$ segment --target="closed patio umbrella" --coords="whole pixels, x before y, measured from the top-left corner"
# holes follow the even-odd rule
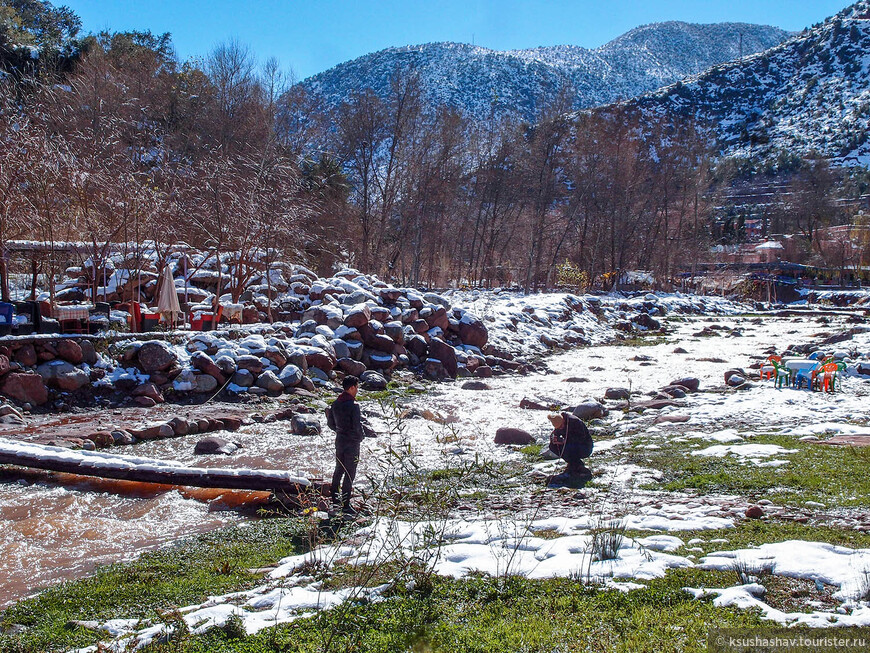
[[[161,273],[158,286],[158,301],[157,310],[173,328],[176,324],[177,320],[182,314],[173,277],[168,266],[165,266]]]

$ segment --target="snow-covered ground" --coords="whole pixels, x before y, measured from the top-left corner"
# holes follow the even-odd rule
[[[200,630],[224,623],[234,613],[250,632],[295,619],[362,594],[379,601],[385,588],[326,591],[309,575],[311,561],[373,564],[391,557],[415,555],[441,574],[459,577],[478,570],[495,575],[514,573],[534,578],[569,576],[627,592],[675,567],[732,570],[737,559],[751,573],[763,572],[835,585],[839,608],[787,613],[767,605],[758,582],[717,589],[686,589],[699,597],[713,595],[716,604],[760,608],[765,617],[780,623],[816,626],[870,625],[870,610],[865,601],[870,549],[857,550],[816,542],[773,542],[754,549],[729,549],[726,544],[698,560],[679,532],[737,528],[749,503],[745,498],[719,495],[695,496],[642,489],[659,472],[625,460],[628,450],[641,446],[653,451],[690,447],[692,457],[737,459],[750,466],[789,466],[797,449],[751,441],[755,435],[779,435],[798,441],[837,434],[870,435],[869,405],[870,381],[851,372],[836,394],[774,388],[769,380],[739,390],[725,389],[723,371],[736,367],[747,369],[764,358],[770,346],[781,352],[789,345],[813,342],[849,327],[839,319],[715,316],[673,322],[674,333],[662,342],[648,346],[596,346],[562,352],[547,359],[548,372],[487,378],[488,390],[463,390],[460,382],[437,385],[402,405],[398,422],[369,403],[365,408],[384,435],[364,443],[360,475],[378,474],[399,444],[421,469],[447,469],[476,459],[518,463],[527,459],[517,449],[493,444],[494,431],[502,425],[526,429],[544,443],[548,429],[545,412],[518,408],[524,397],[568,406],[603,396],[606,387],[630,387],[634,403],[680,377],[698,377],[702,389],[668,408],[639,415],[616,410],[592,428],[597,441],[589,466],[596,471],[598,489],[583,490],[589,501],[551,501],[544,507],[449,514],[429,522],[378,519],[346,541],[282,560],[261,586],[246,592],[218,597],[182,610],[190,627]],[[163,626],[140,626],[122,618],[105,625],[114,633],[113,650],[155,637]],[[531,315],[520,302],[495,304],[490,297],[468,297],[469,308],[494,323],[509,321],[513,310]],[[596,554],[593,534],[601,530],[649,531],[649,535],[623,538],[609,561]],[[845,353],[853,363],[870,353],[870,333],[861,333],[828,349]],[[246,427],[252,447],[274,447],[269,424]],[[534,487],[536,477],[559,470],[559,462],[528,463],[528,487]],[[328,442],[319,466],[329,472]],[[727,327],[699,336],[701,326]],[[548,311],[542,300],[532,311]],[[170,446],[163,442],[147,445],[153,449]],[[663,416],[687,421],[665,421]],[[394,431],[383,433],[390,422]]]

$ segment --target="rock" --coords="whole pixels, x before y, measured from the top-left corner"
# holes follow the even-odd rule
[[[441,361],[433,358],[427,358],[424,364],[424,374],[426,378],[433,380],[442,380],[448,377],[447,371]]]
[[[614,400],[628,400],[630,397],[630,391],[626,388],[607,388],[604,395],[605,399]]]
[[[93,344],[90,340],[80,340],[79,345],[82,351],[82,362],[83,362],[91,366],[95,365],[98,361],[98,356]]]
[[[515,445],[523,446],[535,443],[535,438],[526,431],[518,428],[503,427],[498,429],[496,432],[494,441],[496,444]]]
[[[762,507],[758,505],[753,505],[746,509],[745,516],[750,519],[761,519],[764,515],[764,511]]]
[[[9,404],[2,404],[0,407],[0,417],[5,417],[11,415],[23,419],[23,415],[18,409],[13,406]]]
[[[193,368],[202,372],[214,378],[219,385],[223,385],[226,381],[226,377],[220,367],[206,354],[202,352],[194,352],[190,358],[190,363]]]
[[[72,340],[68,339],[62,339],[57,342],[55,348],[58,356],[73,365],[80,365],[83,361],[83,351],[81,346]]]
[[[582,383],[589,382],[589,379],[585,377],[571,377],[564,379],[563,382],[570,383]]]
[[[581,419],[586,420],[601,418],[605,416],[607,412],[604,406],[595,401],[587,401],[576,406],[573,410],[573,414]]]
[[[632,322],[648,330],[657,330],[661,328],[660,322],[656,320],[646,313],[640,313],[632,318]]]
[[[238,371],[247,370],[255,377],[263,371],[264,366],[259,357],[249,354],[237,356],[236,361],[237,369]]]
[[[231,377],[238,370],[235,360],[229,356],[223,355],[215,359],[215,363],[222,374],[226,377]]]
[[[547,347],[551,349],[558,348],[560,343],[553,337],[546,333],[542,333],[539,337],[540,342]]]
[[[254,384],[254,376],[248,369],[239,369],[232,377],[231,383],[241,387],[248,388],[252,387]]]
[[[190,431],[190,423],[185,419],[176,416],[168,421],[167,423],[172,429],[175,436],[186,436]]]
[[[330,378],[328,374],[322,370],[316,367],[309,367],[307,374],[312,380],[316,380],[320,381],[324,383],[328,382]]]
[[[294,387],[300,384],[304,375],[303,371],[295,365],[291,364],[287,364],[280,372],[277,377],[281,382],[284,388]]]
[[[486,327],[480,319],[468,313],[465,313],[459,323],[458,330],[458,334],[460,339],[464,344],[482,349],[485,347],[488,341],[488,331]]]
[[[218,388],[219,382],[215,377],[209,374],[200,374],[195,377],[193,392],[202,394],[215,392]]]
[[[318,435],[321,431],[319,421],[313,415],[306,415],[296,414],[291,419],[291,432],[295,435]]]
[[[242,425],[242,419],[239,417],[226,415],[216,419],[215,428],[231,431],[238,430]]]
[[[171,426],[165,423],[164,423],[135,430],[131,430],[131,435],[141,440],[154,440],[174,437],[174,432]]]
[[[404,328],[401,322],[393,321],[384,324],[384,334],[396,344],[404,344]]]
[[[298,394],[300,389],[306,391],[310,393],[315,393],[316,387],[312,379],[307,376],[303,376],[303,377],[299,384],[294,390],[295,393]]]
[[[690,420],[690,416],[686,415],[658,415],[655,419],[653,423],[655,424],[666,423],[685,423]]]
[[[156,406],[157,402],[151,397],[145,396],[138,396],[133,399],[133,403],[139,407],[150,408]]]
[[[285,387],[281,379],[273,372],[268,370],[259,375],[256,381],[256,386],[266,390],[271,393],[282,393]]]
[[[678,347],[673,350],[674,355],[675,354],[685,354],[689,353],[685,349],[681,347]]]
[[[735,373],[728,376],[726,383],[729,387],[740,387],[746,385],[746,379],[742,375]]]
[[[430,357],[435,359],[441,362],[447,374],[452,378],[456,378],[457,368],[457,360],[454,348],[439,338],[431,338],[429,345]]]
[[[669,385],[662,388],[662,392],[673,398],[678,399],[685,398],[687,394],[686,390],[683,386],[673,385]]]
[[[169,346],[162,342],[158,341],[150,341],[143,344],[139,349],[137,355],[139,365],[143,371],[149,374],[156,372],[162,372],[170,368],[173,364],[177,362],[177,355]]]
[[[94,433],[89,433],[86,437],[97,446],[97,449],[104,449],[107,447],[111,447],[115,445],[115,438],[112,437],[111,431],[97,431]]]
[[[230,455],[237,451],[241,446],[218,436],[209,436],[199,440],[196,444],[194,450],[194,454],[203,455],[212,455],[216,454],[225,455]]]
[[[314,350],[312,347],[312,350],[305,353],[306,369],[310,367],[316,367],[326,372],[330,372],[335,368],[336,360],[326,352],[321,350]]]
[[[462,389],[469,390],[487,390],[491,389],[489,385],[482,381],[476,380],[474,381],[468,381],[461,385]]]
[[[0,354],[0,376],[5,374],[12,370],[12,365],[10,360],[7,355]]]
[[[378,391],[385,390],[388,384],[387,379],[380,373],[373,371],[366,371],[360,375],[361,387],[366,390],[373,391]]]
[[[90,378],[89,374],[68,362],[60,360],[54,360],[39,365],[36,371],[43,379],[46,385],[67,392],[73,392],[90,383]]]
[[[340,358],[337,362],[337,367],[346,374],[359,377],[368,370],[363,363],[349,358]]]
[[[534,400],[524,397],[518,406],[522,409],[548,411],[550,411],[554,408],[549,405],[544,404]]]
[[[691,393],[697,392],[699,388],[700,384],[699,379],[692,377],[686,377],[672,381],[669,385],[678,385],[683,387],[687,389]]]
[[[24,367],[31,367],[36,365],[38,361],[36,351],[33,345],[28,343],[16,350],[13,355],[13,360]]]
[[[365,303],[361,303],[349,311],[345,317],[344,322],[345,326],[352,328],[359,328],[368,324],[371,319],[371,312],[369,307]],[[353,297],[353,293],[348,297]],[[355,302],[347,302],[350,303],[357,303]]]
[[[491,367],[487,365],[479,365],[474,371],[474,376],[480,378],[491,378],[493,375],[493,371]]]
[[[428,356],[429,348],[424,338],[419,335],[415,334],[405,339],[405,346],[408,352],[412,353],[420,359],[424,359]]]
[[[133,390],[131,394],[135,397],[140,397],[144,396],[153,399],[155,403],[163,403],[164,399],[163,395],[159,388],[153,382],[147,382],[141,385],[140,385]]]
[[[115,446],[130,445],[134,444],[136,440],[130,432],[122,429],[112,430],[111,433]]]

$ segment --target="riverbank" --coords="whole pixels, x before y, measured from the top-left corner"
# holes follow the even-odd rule
[[[865,462],[859,449],[819,443],[845,436],[867,438],[867,383],[858,376],[845,378],[842,392],[832,395],[787,389],[776,391],[769,382],[752,382],[737,389],[725,386],[723,373],[737,366],[748,370],[765,357],[766,349],[818,344],[855,328],[846,316],[765,318],[676,317],[667,324],[671,333],[639,345],[589,347],[548,358],[546,372],[487,379],[488,390],[463,390],[460,383],[436,385],[421,397],[397,397],[397,411],[391,404],[367,406],[385,437],[365,444],[363,476],[383,480],[365,490],[372,514],[362,519],[362,525],[423,522],[419,506],[428,507],[428,522],[457,525],[459,541],[480,542],[482,548],[459,552],[439,547],[458,569],[486,569],[497,579],[513,575],[505,562],[511,551],[531,551],[533,560],[574,545],[578,559],[559,566],[575,584],[569,593],[559,580],[519,581],[524,595],[550,585],[566,598],[575,591],[599,601],[616,592],[604,576],[583,579],[579,571],[589,562],[582,552],[600,525],[592,519],[624,521],[623,543],[616,550],[621,569],[640,551],[679,560],[670,570],[610,575],[646,587],[628,592],[623,614],[636,615],[665,586],[736,588],[736,571],[719,563],[749,554],[721,555],[755,545],[798,539],[808,543],[836,542],[852,552],[853,562],[866,556],[866,488],[860,480]],[[546,436],[544,413],[519,407],[524,397],[545,404],[575,405],[588,397],[602,399],[610,414],[591,424],[597,447],[589,465],[597,472],[593,483],[580,491],[545,489],[538,479],[559,466],[536,458]],[[846,623],[850,614],[859,620],[862,602],[850,594],[851,577],[805,569],[787,569],[775,558],[773,568],[749,569],[767,589],[767,599],[747,590],[730,592],[740,606],[753,597],[785,615],[796,613]],[[341,577],[316,591],[359,588],[360,572],[328,571],[322,579],[303,569],[281,576],[260,578],[256,595],[280,596],[289,625],[237,639],[259,647],[269,636],[286,643],[288,635],[339,619],[333,611],[306,618],[312,608],[294,604],[285,590],[310,588],[313,581]],[[397,548],[384,546],[385,558],[374,564],[405,583],[382,590],[390,605],[419,606],[424,598],[406,585],[420,576],[385,554]],[[636,410],[642,402],[674,379],[688,375],[698,378],[702,389],[661,409]],[[717,619],[744,618],[719,599],[694,599],[688,592],[678,603],[698,616],[697,633],[712,613]],[[212,626],[239,609],[262,621],[275,604],[243,605],[252,595],[243,600],[213,601]],[[494,445],[493,434],[500,425],[525,429],[538,440],[530,448]],[[384,612],[379,599],[370,608],[353,603],[354,624],[367,623],[374,647],[381,624],[367,621]],[[866,333],[858,332],[830,347],[858,356],[870,350]],[[204,650],[223,637],[226,627],[189,639],[184,650]],[[457,573],[432,567],[425,575],[447,595],[460,586],[439,577]],[[625,386],[635,407],[603,399],[605,388]],[[508,631],[525,632],[526,617],[513,616]],[[497,606],[515,603],[511,593],[495,592]],[[493,532],[488,540],[476,531],[485,522]],[[298,551],[331,543],[315,539]],[[444,507],[433,512],[430,502],[437,498]],[[680,647],[691,650],[698,642],[691,638]],[[452,640],[435,638],[439,650]],[[535,569],[513,569],[534,577]],[[475,642],[488,642],[481,630]],[[121,608],[112,616],[129,618]],[[398,450],[411,453],[391,459]],[[203,619],[191,608],[191,619]],[[145,445],[164,446],[177,440]]]

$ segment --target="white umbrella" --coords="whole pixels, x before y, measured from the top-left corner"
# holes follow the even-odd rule
[[[158,300],[157,311],[174,327],[178,316],[182,314],[173,277],[167,265],[162,270],[158,285]]]

